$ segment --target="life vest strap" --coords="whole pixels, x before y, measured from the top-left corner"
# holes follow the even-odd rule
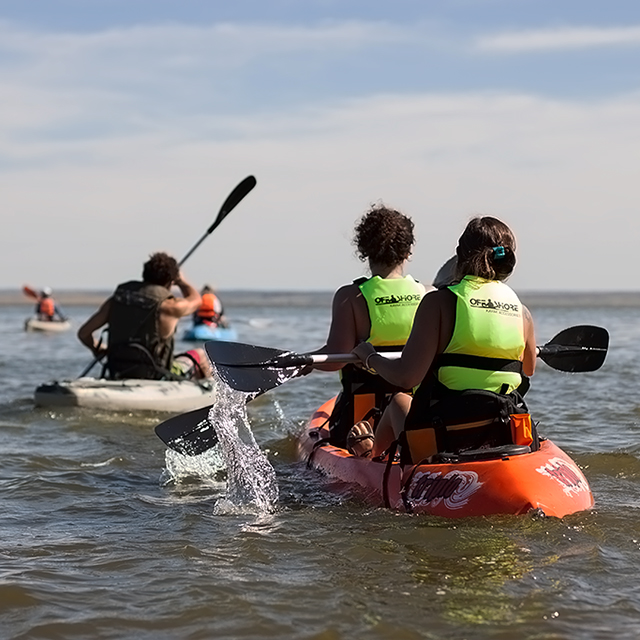
[[[510,372],[522,374],[522,362],[519,360],[514,360],[455,353],[443,353],[438,357],[437,364],[438,368],[451,366],[481,370]]]

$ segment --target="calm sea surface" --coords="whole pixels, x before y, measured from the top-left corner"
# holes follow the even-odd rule
[[[314,409],[338,389],[335,374],[318,373],[287,383],[247,406],[254,436],[276,471],[279,499],[274,513],[262,513],[251,507],[225,505],[225,475],[188,460],[184,473],[167,483],[167,451],[152,429],[168,416],[34,408],[34,386],[51,379],[77,377],[91,359],[72,333],[50,336],[24,333],[22,328],[29,306],[0,306],[0,485],[2,500],[0,523],[0,638],[107,639],[310,638],[332,640],[340,638],[537,638],[640,638],[640,402],[637,389],[640,370],[640,308],[613,306],[561,306],[556,305],[531,304],[540,345],[568,326],[593,323],[609,329],[612,343],[606,364],[596,373],[568,375],[540,364],[527,400],[541,431],[567,451],[584,470],[596,498],[595,510],[558,520],[528,517],[498,517],[450,521],[371,509],[343,487],[332,486],[295,459],[295,436]],[[309,352],[323,344],[329,321],[329,305],[281,306],[265,295],[250,306],[226,304],[242,342]],[[76,328],[95,308],[74,306],[66,308]]]

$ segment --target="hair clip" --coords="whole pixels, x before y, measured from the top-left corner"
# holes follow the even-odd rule
[[[506,254],[505,252],[505,248],[502,246],[495,246],[497,247],[493,247],[493,254],[494,260],[498,260],[504,258]]]

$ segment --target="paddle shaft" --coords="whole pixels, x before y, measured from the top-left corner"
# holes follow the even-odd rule
[[[197,414],[193,412],[176,417],[156,427],[156,433],[168,447],[186,455],[197,455],[214,446],[218,441],[214,426],[205,424],[209,408],[204,408]],[[606,354],[608,343],[608,335],[605,329],[586,326],[567,329],[560,333],[547,344],[537,348],[537,355],[544,360],[548,357],[550,366],[557,368],[559,363],[554,362],[554,357],[565,355],[576,355],[589,358],[592,354],[600,354],[603,359]],[[292,369],[324,364],[324,363],[355,362],[359,360],[354,354],[302,354],[281,352],[277,356],[265,359],[261,362],[245,363],[237,363],[233,365],[219,365],[243,369]],[[568,342],[584,340],[588,345],[557,344],[553,341],[564,339]],[[401,356],[400,352],[382,352],[381,356],[395,359]],[[272,349],[252,347],[267,353],[277,351]],[[285,376],[275,382],[275,386],[291,378]],[[598,368],[601,363],[600,359],[593,369]],[[248,347],[238,343],[238,347]],[[293,378],[298,373],[294,371]]]
[[[186,261],[202,243],[221,223],[224,219],[256,185],[256,179],[252,176],[248,176],[236,186],[225,200],[215,220],[199,240],[191,248],[180,261],[177,266],[182,267]],[[85,377],[97,363],[101,361],[105,354],[95,358],[83,371],[79,377]],[[148,315],[136,330],[135,333],[147,322]],[[152,309],[149,315],[155,311]]]
[[[302,354],[293,353],[258,362],[240,363],[216,363],[220,366],[238,368],[289,368],[303,366],[314,366],[331,363],[355,363],[361,361],[354,353],[324,354]],[[572,346],[551,344],[536,347],[536,355],[542,359],[549,356],[565,353],[574,355],[591,352],[607,352],[606,348],[583,346]],[[401,358],[401,352],[376,352],[377,354],[389,359],[393,360]]]

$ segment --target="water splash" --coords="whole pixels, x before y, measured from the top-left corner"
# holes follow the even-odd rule
[[[236,507],[252,505],[261,512],[272,512],[278,499],[278,488],[275,472],[269,461],[256,442],[250,427],[246,410],[247,394],[235,391],[220,381],[216,383],[216,400],[209,413],[209,420],[216,430],[219,440],[219,446],[227,471],[227,490],[226,501]],[[227,508],[220,504],[221,509]]]
[[[218,482],[225,479],[226,474],[224,461],[219,445],[197,456],[187,456],[170,449],[165,451],[165,467],[160,478],[160,485],[165,486],[173,483],[177,483],[193,478],[208,481]]]
[[[186,483],[195,478],[215,487],[226,481],[226,491],[216,504],[214,513],[221,515],[244,512],[273,513],[279,494],[275,471],[255,440],[249,422],[246,409],[248,394],[234,390],[216,377],[215,386],[215,402],[208,414],[206,420],[216,432],[217,444],[199,455],[184,455],[168,448],[165,454],[165,468],[159,481],[162,485]],[[207,429],[206,439],[211,440],[211,431]],[[205,432],[201,430],[193,433],[197,435]],[[195,451],[200,443],[195,441]]]

